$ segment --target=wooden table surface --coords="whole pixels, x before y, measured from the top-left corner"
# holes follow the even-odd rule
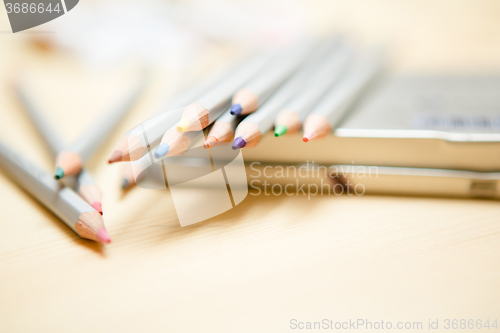
[[[497,201],[461,200],[442,198],[317,196],[309,200],[303,196],[249,196],[236,208],[202,223],[182,228],[178,224],[169,192],[135,188],[124,196],[120,190],[119,166],[104,163],[119,135],[140,121],[156,99],[153,92],[148,92],[88,164],[103,192],[104,219],[113,242],[107,246],[83,240],[0,172],[0,332],[296,332],[291,323],[328,321],[347,322],[361,319],[373,322],[422,322],[424,332],[429,322],[438,320],[439,330],[446,332],[445,319],[471,319],[500,323],[500,205]],[[307,1],[311,30],[344,27],[366,41],[389,39],[394,43],[395,57],[394,68],[398,71],[500,71],[500,3],[496,1],[360,0],[356,1]],[[8,89],[8,77],[20,67],[39,80],[40,94],[50,117],[67,142],[76,137],[104,107],[112,94],[96,86],[86,92],[93,98],[72,93],[64,83],[78,75],[78,82],[91,82],[66,56],[45,54],[28,47],[17,35],[0,34],[0,139],[18,149],[47,170],[52,170],[52,162],[29,120]],[[492,328],[465,331],[499,331]]]

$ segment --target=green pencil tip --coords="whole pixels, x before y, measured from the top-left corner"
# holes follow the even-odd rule
[[[62,168],[58,167],[57,168],[55,172],[54,177],[57,181],[58,180],[64,177],[64,172]]]
[[[277,125],[275,128],[275,137],[278,137],[283,135],[286,134],[287,130],[287,127],[284,125]]]

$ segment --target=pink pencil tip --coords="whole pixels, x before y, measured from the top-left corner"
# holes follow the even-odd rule
[[[111,240],[106,230],[107,229],[101,228],[97,233],[97,238],[99,242],[103,243],[107,243],[107,244],[111,242]]]
[[[303,142],[307,143],[309,140],[307,137],[303,137]]]
[[[116,162],[118,162],[122,160],[122,153],[119,151],[114,151],[108,161],[109,164]]]
[[[102,211],[102,207],[101,203],[97,202],[94,202],[91,206],[98,212],[102,215],[103,215]]]

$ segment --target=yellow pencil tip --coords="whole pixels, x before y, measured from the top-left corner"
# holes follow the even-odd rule
[[[177,127],[177,131],[182,132],[186,132],[188,130],[189,126],[189,121],[186,119],[181,119],[178,124]]]

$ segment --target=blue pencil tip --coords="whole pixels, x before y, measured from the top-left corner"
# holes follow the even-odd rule
[[[161,143],[157,149],[154,154],[154,157],[158,159],[163,157],[168,153],[169,149],[169,145],[165,143]]]
[[[242,111],[242,108],[240,104],[235,104],[231,106],[231,109],[230,114],[233,115],[240,115]]]
[[[237,137],[234,141],[232,145],[232,149],[235,150],[240,149],[246,146],[246,144],[245,140],[240,137]]]

